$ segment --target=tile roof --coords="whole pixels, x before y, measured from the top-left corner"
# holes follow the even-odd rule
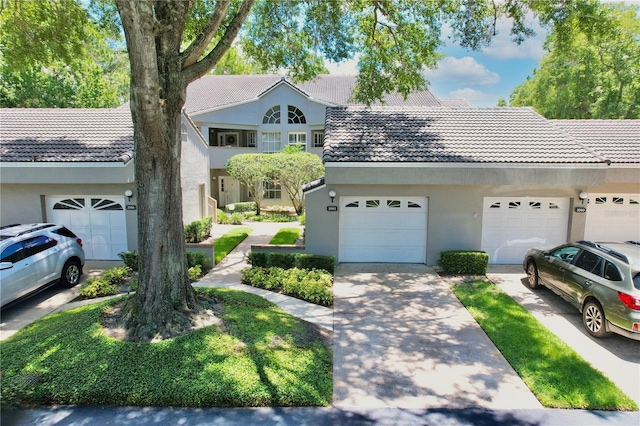
[[[130,111],[126,109],[54,109],[2,108],[0,112],[0,161],[5,162],[127,162],[133,158],[133,126]]]
[[[494,163],[601,163],[605,160],[564,132],[558,129],[530,108],[367,108],[327,108],[323,157],[324,162],[455,162]]]
[[[549,120],[552,124],[568,133],[593,150],[597,152],[614,163],[640,163],[640,120],[597,120]]]
[[[239,102],[253,100],[279,83],[284,78],[276,75],[207,75],[193,82],[188,86],[185,107],[186,112],[190,114]],[[356,76],[334,75],[321,75],[309,82],[295,84],[288,80],[287,82],[312,98],[338,106],[360,105],[349,100],[356,83]],[[398,94],[385,95],[385,106],[430,106],[435,107],[442,106],[439,99],[429,91],[422,91],[410,95],[406,101]]]
[[[461,98],[457,98],[445,99],[441,98],[439,99],[443,107],[465,108],[471,108],[472,106],[469,102],[468,100]]]

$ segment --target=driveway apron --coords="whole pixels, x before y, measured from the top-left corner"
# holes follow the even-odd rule
[[[541,408],[541,405],[447,286],[432,269],[424,265],[404,264],[340,264],[336,270],[334,284],[334,406],[341,407],[451,408],[478,407],[497,409],[518,409]]]

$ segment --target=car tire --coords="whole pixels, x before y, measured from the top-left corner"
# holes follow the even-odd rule
[[[536,289],[540,287],[538,271],[535,262],[529,261],[527,264],[527,271],[526,269],[527,277],[527,285],[532,289]]]
[[[74,260],[70,260],[65,263],[62,272],[60,282],[62,286],[69,288],[73,287],[79,283],[82,274],[81,267],[80,263]]]
[[[606,320],[604,312],[600,304],[597,301],[591,300],[585,304],[582,312],[583,316],[583,323],[589,334],[597,338],[605,338],[610,336],[611,332],[606,332]]]

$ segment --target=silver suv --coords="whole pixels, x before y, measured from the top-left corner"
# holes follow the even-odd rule
[[[0,228],[0,307],[18,299],[31,295],[57,282],[66,287],[72,287],[79,283],[85,258],[82,242],[75,234],[64,226],[48,223],[34,223],[36,224],[10,225]]]
[[[527,252],[523,264],[528,277],[528,285],[534,289],[542,285],[547,287],[582,311],[583,323],[589,333],[595,337],[606,337],[613,332],[640,341],[640,246],[637,242],[615,243],[596,243],[588,241],[580,241],[563,245],[546,251],[532,249]]]

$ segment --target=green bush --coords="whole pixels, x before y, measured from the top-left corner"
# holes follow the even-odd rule
[[[240,202],[232,204],[234,209],[232,210],[229,209],[230,204],[226,206],[227,211],[238,212],[238,213],[249,212],[255,212],[257,207],[255,202]]]
[[[228,224],[229,219],[230,215],[220,209],[217,209],[217,223],[220,224]]]
[[[329,273],[319,270],[314,270],[310,271],[298,268],[284,269],[275,267],[265,268],[252,268],[245,268],[242,272],[242,283],[256,287],[281,292],[284,294],[317,304],[327,306],[333,305],[333,297],[331,289],[333,282],[333,278]]]
[[[306,214],[302,213],[298,218],[300,224],[304,226],[306,222]]]
[[[82,297],[87,299],[100,297],[118,294],[118,290],[116,286],[108,281],[107,279],[101,278],[89,278],[86,282],[82,284],[79,290],[79,295]]]
[[[206,256],[204,252],[196,251],[188,251],[186,252],[188,267],[191,268],[195,266],[200,266],[203,270],[208,266],[208,262]]]
[[[251,266],[267,268],[270,267],[281,267],[285,269],[296,267],[302,269],[319,269],[324,270],[333,275],[335,268],[335,257],[329,256],[324,256],[312,254],[294,253],[262,252],[249,252],[247,255],[247,261]]]
[[[440,257],[439,264],[446,272],[455,274],[476,275],[486,275],[489,257],[486,252],[478,251],[452,250],[454,251],[444,251],[440,253]]]
[[[234,212],[230,217],[229,222],[233,225],[241,225],[244,220],[244,216],[243,214],[238,212]]]
[[[107,281],[111,284],[116,285],[122,283],[131,276],[131,269],[127,266],[117,267],[111,268],[105,271],[101,278]]]
[[[202,267],[199,265],[194,265],[193,267],[189,267],[188,272],[188,276],[191,281],[195,281],[201,277],[202,275]]]
[[[118,255],[123,261],[128,268],[132,271],[139,271],[139,259],[137,251],[127,251],[125,252],[118,253]]]
[[[185,243],[198,243],[204,240],[210,236],[213,218],[211,217],[206,217],[199,220],[195,221],[185,226],[184,229]]]

